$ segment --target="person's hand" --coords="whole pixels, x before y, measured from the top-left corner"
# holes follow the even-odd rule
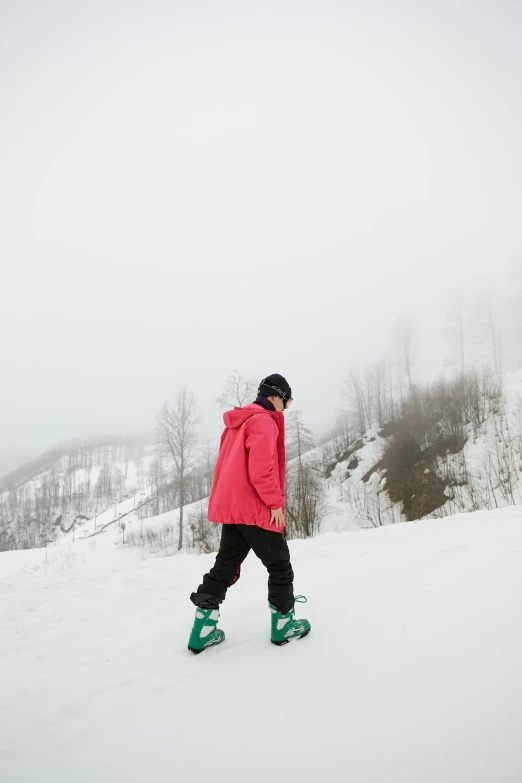
[[[280,529],[284,524],[284,519],[283,508],[273,509],[272,508],[271,513],[270,525],[274,525]]]

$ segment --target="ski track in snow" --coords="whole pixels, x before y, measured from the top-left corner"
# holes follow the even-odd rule
[[[522,779],[522,666],[522,512],[519,506],[506,509],[290,542],[298,592],[306,593],[310,602],[297,610],[312,621],[312,632],[306,639],[278,648],[270,644],[265,570],[251,553],[223,606],[220,625],[228,635],[224,644],[193,657],[186,648],[194,611],[188,597],[213,561],[213,556],[143,557],[139,550],[75,545],[76,556],[60,556],[42,568],[43,550],[0,554],[0,654],[2,681],[0,712],[0,781],[6,783],[129,783],[244,779],[256,783],[276,779],[315,783],[320,780],[360,783],[519,783]]]

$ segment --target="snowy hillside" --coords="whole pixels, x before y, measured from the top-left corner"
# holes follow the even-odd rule
[[[522,371],[506,374],[502,392],[488,400],[481,420],[461,424],[458,446],[442,452],[424,468],[421,464],[405,502],[396,500],[390,491],[389,467],[382,463],[393,428],[376,426],[347,442],[330,441],[303,454],[301,463],[296,458],[289,461],[287,476],[287,523],[292,537],[307,537],[316,533],[339,532],[382,526],[416,518],[437,518],[465,511],[499,508],[522,503]],[[106,444],[102,447],[79,449],[40,467],[30,477],[11,485],[0,494],[0,549],[21,548],[94,538],[115,544],[143,545],[150,550],[176,551],[178,538],[177,480],[172,469],[151,445],[131,448]],[[183,530],[183,551],[197,554],[215,549],[218,540],[206,523],[206,500],[212,480],[212,465],[204,462],[190,473],[191,486]],[[426,511],[405,514],[404,503],[430,481],[438,497]],[[312,522],[299,528],[297,524],[310,509],[296,498],[308,480],[314,482],[309,495],[317,510]],[[300,464],[310,467],[308,478],[295,479]],[[296,420],[288,418],[290,448]]]
[[[157,446],[147,444],[135,438],[123,438],[119,441],[86,444],[64,450],[56,450],[0,479],[0,550],[53,546],[92,536],[103,537],[116,531],[123,540],[121,525],[140,530],[140,535],[148,528],[148,517],[163,518],[166,511],[179,505],[179,480],[170,458]],[[204,461],[199,453],[185,480],[185,501],[189,504],[209,494],[213,464],[207,453]],[[187,517],[187,536],[190,544],[193,523]]]
[[[437,459],[434,470],[444,486],[446,502],[425,518],[438,518],[465,511],[500,508],[510,505],[522,505],[522,370],[505,374],[502,394],[485,416],[484,421],[478,428],[471,424],[465,425],[463,447],[454,453],[447,453]],[[321,525],[321,532],[353,530],[362,527],[380,526],[405,521],[402,504],[391,501],[387,489],[387,471],[380,464],[388,439],[381,436],[379,427],[373,427],[364,436],[354,439],[352,446],[326,467],[327,514]],[[325,444],[324,449],[328,449],[331,444]]]
[[[129,783],[244,779],[256,783],[277,779],[313,783],[322,780],[367,783],[518,783],[522,778],[522,747],[520,743],[522,674],[522,518],[520,508],[511,508],[291,542],[297,589],[309,598],[301,613],[313,623],[311,636],[279,649],[270,644],[265,570],[252,555],[246,560],[240,582],[230,590],[219,623],[228,635],[224,644],[195,657],[185,649],[194,611],[187,597],[212,562],[212,556],[155,558],[134,549],[96,547],[86,541],[51,550],[47,566],[30,571],[40,550],[7,552],[0,556],[2,696],[0,708],[0,780],[10,783]]]
[[[53,451],[0,479],[0,548],[24,548],[41,546],[75,532],[86,520],[98,518],[100,526],[108,521],[108,517],[117,518],[121,512],[121,503],[128,500],[133,507],[139,507],[150,495],[151,469],[154,459],[154,448],[137,439],[121,439],[120,442],[101,441]]]
[[[499,508],[522,503],[522,371],[505,375],[503,395],[495,403],[480,426],[469,424],[464,427],[465,438],[461,450],[438,457],[434,468],[441,481],[445,481],[443,504],[426,518],[439,518],[464,511]],[[380,427],[373,427],[362,436],[354,439],[350,446],[337,453],[331,441],[303,455],[303,463],[315,464],[320,474],[324,496],[324,512],[319,525],[318,533],[344,532],[402,522],[405,518],[401,503],[391,501],[387,488],[387,472],[380,464],[388,442]],[[136,510],[134,498],[130,498],[119,506],[118,517],[110,506],[96,528],[92,518],[80,524],[76,537],[110,533],[106,540],[118,544],[124,543],[120,524],[122,520],[126,525],[126,543],[173,554],[177,548],[177,531],[179,512],[175,510],[144,520]],[[185,551],[195,553],[215,549],[218,543],[213,526],[206,525],[206,500],[186,507],[184,533]],[[288,465],[289,478],[299,465],[294,458]],[[292,487],[291,478],[287,483],[287,497]],[[143,495],[141,502],[148,497],[148,490]]]

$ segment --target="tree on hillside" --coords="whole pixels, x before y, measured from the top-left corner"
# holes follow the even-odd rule
[[[501,328],[503,336],[503,358],[506,364],[505,369],[512,371],[522,369],[522,290],[511,299],[503,308],[501,316]]]
[[[447,311],[446,318],[446,326],[444,330],[443,335],[451,353],[448,359],[448,364],[458,365],[461,373],[465,373],[465,355],[466,333],[464,314],[461,301],[459,297],[455,297]]]
[[[246,403],[250,402],[255,398],[257,389],[258,382],[252,378],[248,378],[236,369],[227,377],[223,391],[216,400],[217,403],[221,409],[226,410],[236,407],[243,407]]]
[[[209,496],[212,488],[213,479],[218,456],[218,449],[212,446],[208,439],[203,454],[205,483],[206,485],[205,496]]]
[[[289,414],[287,430],[288,454],[293,460],[287,472],[285,512],[286,523],[291,537],[310,537],[318,531],[320,522],[324,512],[324,487],[322,475],[322,465],[310,455],[305,457],[306,453],[314,447],[313,439],[310,430],[306,427],[301,411],[294,410]]]
[[[352,367],[344,386],[345,396],[347,404],[346,418],[351,438],[355,432],[362,436],[371,427],[378,425],[382,427],[393,418],[395,408],[394,395],[394,376],[392,360],[390,356],[386,359],[382,358],[372,366],[358,367]]]
[[[314,447],[313,437],[311,431],[305,426],[303,415],[300,410],[293,410],[288,413],[286,421],[286,452],[288,461],[296,457],[300,460],[305,453]]]
[[[362,369],[357,367],[352,367],[349,374],[345,387],[346,391],[346,398],[350,415],[353,419],[354,425],[359,434],[364,434],[372,424],[374,403],[374,390],[373,373],[371,368],[366,367]]]
[[[178,549],[181,550],[183,545],[183,516],[185,501],[187,477],[190,470],[196,444],[196,438],[195,429],[201,418],[196,409],[193,393],[184,385],[178,389],[173,404],[165,402],[161,410],[158,421],[158,438],[161,448],[170,455],[174,463],[179,485],[179,528]]]
[[[160,506],[160,500],[165,481],[162,456],[159,454],[154,457],[149,467],[148,473],[148,477],[151,487],[151,506],[153,515],[158,515],[161,513]]]
[[[479,360],[481,354],[486,356],[494,371],[498,375],[501,371],[501,356],[502,352],[501,337],[497,325],[496,315],[493,301],[490,295],[483,293],[476,297],[473,303],[471,315],[471,328],[476,350],[479,355]]]
[[[418,349],[415,324],[410,318],[402,318],[396,321],[393,330],[393,338],[399,358],[400,364],[407,381],[409,392],[414,387],[412,371],[416,360]]]

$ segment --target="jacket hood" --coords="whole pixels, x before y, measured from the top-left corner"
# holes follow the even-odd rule
[[[269,415],[276,419],[277,413],[273,413],[254,403],[253,403],[241,408],[235,408],[227,412],[222,416],[226,427],[230,429],[238,428],[253,415]]]

